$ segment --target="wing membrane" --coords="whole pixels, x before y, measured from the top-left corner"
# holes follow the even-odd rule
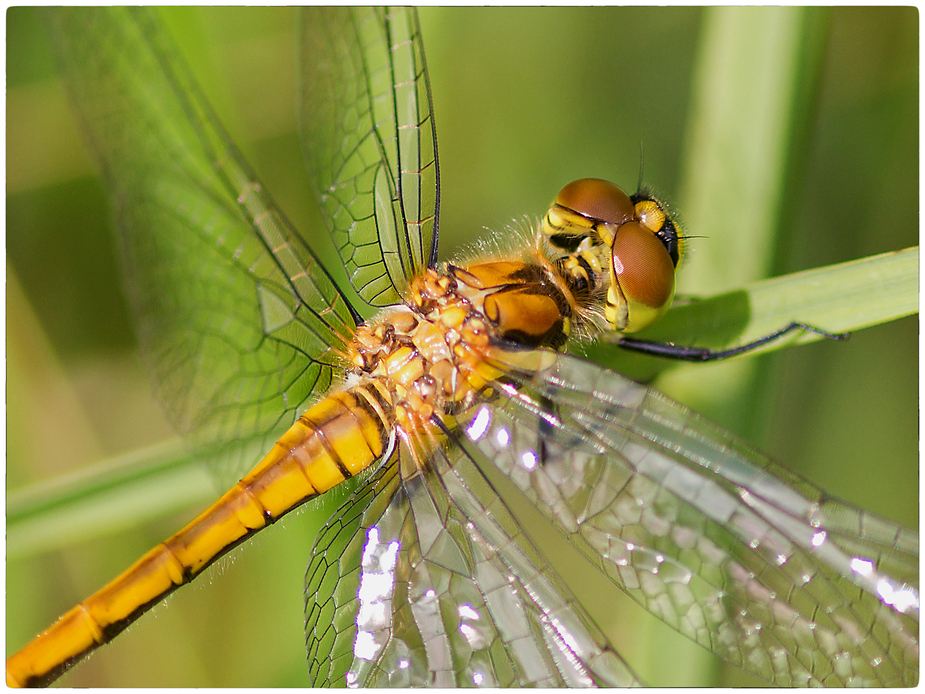
[[[253,462],[250,451],[266,447],[293,419],[298,406],[331,383],[336,362],[332,350],[350,334],[356,322],[347,303],[313,253],[285,219],[225,133],[151,13],[137,8],[84,8],[58,11],[48,17],[62,71],[100,166],[118,230],[123,269],[143,351],[175,426],[195,439],[201,452],[221,454],[223,450],[237,449],[242,460],[233,467]]]
[[[385,468],[332,519],[316,543],[306,582],[307,627],[310,669],[316,681],[364,686],[569,686],[590,685],[625,686],[639,683],[534,549],[481,473],[460,449],[451,449],[449,455],[439,450],[429,462],[426,472],[420,472],[407,456]]]
[[[733,436],[653,390],[574,357],[557,355],[554,369],[533,374],[515,372],[495,402],[484,404],[464,432],[481,453],[501,469],[548,518],[610,578],[649,610],[692,639],[761,678],[779,685],[914,684],[918,670],[918,534],[832,499],[736,440]]]
[[[436,140],[422,41],[416,11],[406,8],[337,8],[312,8],[303,12],[301,111],[304,147],[308,165],[328,225],[354,288],[372,306],[379,307],[400,302],[409,278],[435,261],[439,181]]]

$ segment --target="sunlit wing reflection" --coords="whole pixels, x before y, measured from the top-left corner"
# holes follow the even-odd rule
[[[535,551],[479,468],[491,464],[503,472],[604,574],[652,612],[698,643],[766,680],[782,686],[895,684],[916,675],[918,658],[917,534],[837,502],[660,393],[573,357],[559,355],[553,368],[533,374],[508,370],[508,384],[476,409],[454,437],[451,466],[441,451],[423,475],[412,465],[390,464],[375,479],[392,481],[376,498],[393,497],[385,512],[377,511],[359,527],[343,528],[335,518],[319,539],[306,587],[310,662],[313,673],[324,678],[338,672],[325,658],[332,643],[349,644],[347,682],[364,685],[440,682],[442,686],[585,683],[628,685],[636,679],[615,653],[596,645],[588,616],[560,584],[545,559],[524,560]],[[574,663],[576,670],[551,671],[534,658],[508,670],[496,655],[476,670],[445,672],[446,653],[425,648],[432,633],[448,644],[464,643],[474,627],[459,615],[472,608],[506,644],[521,644],[528,633],[537,641],[545,626],[565,640],[551,643],[552,663]],[[474,548],[494,550],[504,565],[496,574],[479,570]],[[350,614],[341,623],[349,636],[335,635],[323,615],[332,608]],[[527,590],[504,610],[491,608],[500,584],[512,600],[521,581]],[[315,602],[334,573],[341,576],[335,593],[348,601]],[[340,513],[356,517],[371,493],[364,488]],[[387,587],[388,598],[364,604],[366,583]],[[536,621],[520,636],[507,628],[518,612]],[[354,545],[363,558],[357,566],[339,548]],[[360,581],[360,588],[341,591],[344,580]],[[473,494],[486,489],[484,504]],[[591,666],[608,661],[604,673]],[[428,613],[429,600],[442,604]],[[370,618],[377,628],[364,632]]]
[[[346,504],[319,536],[307,575],[306,590],[310,669],[319,679],[361,686],[589,686],[627,686],[639,683],[555,573],[544,568],[546,564],[469,457],[458,448],[432,456],[429,469],[422,474],[402,468],[397,458],[370,480],[379,491],[373,500],[364,487]],[[327,603],[316,599],[326,585],[335,587],[335,593]]]

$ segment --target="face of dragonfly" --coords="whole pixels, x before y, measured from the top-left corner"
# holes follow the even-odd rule
[[[637,142],[644,142],[647,178],[669,187],[683,188],[671,180],[671,173],[680,170],[678,136],[682,131],[689,87],[667,88],[656,112],[630,85],[629,76],[661,82],[662,74],[683,73],[685,85],[696,28],[696,16],[685,12],[648,13],[611,11],[565,13],[577,36],[589,37],[575,46],[573,64],[542,49],[537,36],[560,37],[564,19],[551,12],[499,12],[422,15],[439,127],[443,177],[441,234],[445,241],[458,229],[464,242],[472,242],[483,225],[495,226],[525,212],[540,215],[554,192],[565,181],[585,175],[601,175],[627,182],[636,181]],[[102,670],[119,667],[119,663],[150,663],[113,676],[113,683],[127,683],[119,677],[138,676],[137,684],[206,683],[281,682],[279,674],[260,674],[260,667],[292,668],[294,681],[304,682],[301,609],[295,608],[312,534],[309,513],[286,522],[287,532],[269,531],[270,538],[258,542],[208,590],[184,590],[173,599],[171,609],[159,611],[157,620],[147,620],[99,654],[105,664],[87,663],[91,676],[105,677]],[[913,394],[907,408],[898,407],[897,389],[913,381],[901,364],[915,362],[897,357],[894,337],[880,337],[889,347],[866,346],[863,332],[847,347],[828,350],[821,366],[810,359],[786,369],[784,381],[808,381],[811,395],[790,394],[801,413],[796,424],[784,405],[782,421],[762,444],[827,489],[908,524],[914,522],[914,493],[910,504],[912,516],[901,517],[895,493],[910,490],[909,475],[914,475],[915,410]],[[865,117],[862,137],[848,137],[838,130],[816,133],[809,166],[809,182],[796,205],[802,211],[793,215],[806,229],[800,238],[825,238],[820,230],[830,230],[839,241],[824,242],[797,265],[804,267],[909,245],[913,240],[886,240],[905,225],[885,222],[873,199],[895,198],[898,204],[909,203],[913,220],[915,193],[901,194],[915,177],[898,166],[905,151],[894,121],[881,113],[885,142],[873,138]],[[257,31],[256,38],[244,38],[232,21],[206,12],[203,22],[207,32],[221,34],[214,60],[230,57],[232,63],[218,74],[235,77],[214,94],[230,113],[242,112],[240,125],[231,128],[235,136],[253,131],[264,146],[246,144],[246,153],[257,152],[256,164],[262,178],[301,228],[315,223],[303,181],[293,139],[285,141],[287,125],[273,120],[293,108],[284,105],[253,114],[246,108],[266,104],[267,98],[252,98],[253,90],[261,87],[292,98],[291,80],[280,79],[279,87],[268,83],[266,71],[258,69],[258,59],[287,66],[287,56],[273,54],[292,44],[288,33],[293,17],[284,15],[276,28],[264,12],[244,15],[244,23]],[[102,342],[97,338],[75,339],[88,321],[76,327],[51,315],[64,307],[65,318],[73,318],[72,302],[78,306],[102,273],[94,268],[84,277],[49,266],[49,256],[77,260],[87,237],[102,228],[106,215],[98,214],[96,222],[76,222],[70,210],[81,210],[80,202],[37,203],[36,183],[24,176],[24,183],[10,192],[9,256],[29,295],[60,345]],[[139,541],[128,539],[124,556],[97,556],[87,540],[79,543],[61,558],[42,558],[31,575],[12,576],[9,595],[26,595],[43,588],[48,575],[77,574],[50,588],[60,604],[43,595],[27,606],[10,603],[9,635],[18,607],[22,621],[33,618],[36,604],[48,610],[21,629],[30,635],[61,610],[95,588],[174,527],[176,519],[158,525]],[[656,663],[647,671],[645,651],[633,660],[633,647],[640,643],[638,627],[621,616],[609,629],[630,628],[629,637],[614,636],[620,649],[649,683],[693,683],[686,675],[704,666],[693,664],[675,679]],[[834,78],[823,95],[824,111],[834,123],[844,123],[843,111],[853,106],[862,114],[865,104],[882,104],[873,86],[867,101],[845,86]],[[68,210],[66,229],[72,234],[64,252],[33,241],[34,220],[54,209]],[[654,53],[645,42],[631,39],[615,50],[605,37],[636,35],[627,28],[656,21],[677,34],[671,50]],[[873,32],[882,25],[853,14],[835,16],[833,47],[827,63],[842,67],[848,76],[857,73],[838,50],[839,39],[862,29]],[[97,421],[120,423],[103,444],[111,451],[137,446],[122,433],[138,415],[122,398],[114,398],[108,414],[95,415]],[[118,382],[118,366],[77,378],[78,392],[109,400]],[[913,472],[860,470],[859,492],[852,489],[846,466],[895,463],[905,455]],[[720,231],[697,224],[690,233],[710,236],[695,243],[694,263],[713,253]],[[215,624],[217,635],[210,637],[196,631],[188,637],[179,622]],[[849,445],[842,429],[888,431],[872,441],[869,435]],[[211,666],[199,662],[201,643],[215,644],[219,665]],[[851,415],[842,390],[863,394],[851,424],[841,421]],[[34,357],[38,350],[27,346],[17,350],[11,329],[11,374],[20,373],[15,367],[17,353]],[[821,423],[809,425],[802,414],[806,402],[818,402]],[[288,170],[263,158],[275,150],[286,152],[293,167]],[[99,320],[99,301],[84,300],[89,317],[108,327],[113,319]],[[650,628],[671,642],[672,654],[685,643],[659,625]],[[585,576],[577,576],[578,594],[596,599],[598,587],[590,588]],[[860,365],[851,365],[844,353],[870,349],[870,357]],[[854,146],[862,163],[852,166],[835,159]],[[524,138],[540,144],[534,152],[507,151]],[[600,65],[600,79],[573,78],[590,65]],[[17,431],[14,406],[30,400],[10,397],[11,437]],[[828,389],[837,393],[837,404],[827,413],[822,397]],[[36,409],[48,418],[47,392],[39,391]],[[828,472],[810,467],[828,455],[836,462]],[[571,90],[593,82],[596,91],[575,98]],[[131,643],[161,633],[166,641],[153,645]],[[842,178],[832,182],[831,171],[852,171],[849,187]],[[266,552],[284,565],[270,570],[262,560]],[[870,391],[886,394],[886,403],[879,407],[871,401]],[[229,645],[228,632],[256,635]],[[70,373],[82,372],[74,355],[64,363]],[[255,644],[273,644],[269,655],[255,655]],[[840,183],[851,192],[844,201],[833,197]],[[58,454],[58,447],[38,456],[37,466]],[[548,108],[563,92],[572,96],[559,108]],[[183,617],[183,609],[204,610],[207,617]],[[528,77],[527,64],[544,68],[539,78]],[[273,587],[267,574],[279,575],[285,587]],[[198,674],[181,675],[183,663],[191,663]],[[884,452],[886,444],[899,441],[900,452]],[[18,122],[37,128],[36,119],[24,115]],[[511,66],[508,72],[492,68],[500,59]],[[664,654],[665,645],[649,646],[649,653]],[[485,52],[485,38],[502,53]],[[460,49],[477,48],[460,63]],[[464,76],[454,73],[462,63],[471,67]],[[101,571],[99,576],[86,574],[88,563]],[[526,75],[512,86],[507,74]],[[859,231],[856,240],[845,242],[846,232]],[[11,485],[17,474],[11,448]],[[882,27],[904,25],[883,17]],[[114,288],[97,290],[103,297],[115,295]],[[883,412],[886,424],[868,422]],[[104,254],[87,249],[85,253],[91,260]],[[712,390],[716,377],[710,373],[706,390]],[[871,85],[882,85],[886,79],[870,77]],[[224,595],[241,586],[245,595]],[[94,426],[69,425],[80,431],[92,430]],[[11,183],[15,172],[26,167],[11,164]],[[701,650],[694,646],[691,659],[701,658]],[[524,122],[536,124],[537,133],[523,127]],[[614,83],[613,75],[626,75],[625,82]],[[31,98],[34,109],[35,90],[20,93]],[[21,450],[34,445],[31,440],[18,444]],[[814,374],[812,379],[800,375],[799,368]],[[825,378],[823,367],[831,368],[832,378]],[[441,93],[441,83],[456,86]],[[255,623],[269,624],[263,634]],[[28,15],[20,26],[29,31]],[[906,420],[908,428],[892,431]],[[24,142],[37,142],[39,138],[23,137]],[[13,592],[17,579],[23,592]],[[84,677],[81,667],[71,677]],[[21,569],[12,559],[10,571]],[[903,375],[891,378],[889,368]],[[20,387],[11,375],[11,389]],[[810,435],[822,433],[814,444]],[[581,133],[564,138],[562,132]],[[533,180],[523,173],[539,173]],[[479,69],[479,58],[489,64]],[[64,288],[57,282],[73,282]]]

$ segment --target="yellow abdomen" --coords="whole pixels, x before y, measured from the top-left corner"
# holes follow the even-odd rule
[[[7,661],[7,686],[41,686],[52,681],[85,655],[110,640],[161,599],[189,581],[219,557],[290,510],[362,471],[383,454],[388,438],[388,427],[378,387],[369,384],[334,393],[308,410],[276,443],[268,455],[246,476],[203,513],[175,535],[153,549],[105,587],[64,614],[55,623]]]

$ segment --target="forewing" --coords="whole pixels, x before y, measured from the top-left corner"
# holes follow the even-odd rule
[[[572,356],[547,354],[554,364],[544,371],[517,371],[523,354],[502,359],[497,365],[511,374],[494,401],[480,406],[462,432],[473,446],[502,470],[547,517],[612,580],[654,614],[720,656],[777,685],[859,685],[914,684],[918,677],[918,534],[829,498],[820,490],[790,474],[725,431],[654,390]]]
[[[436,261],[439,182],[436,139],[429,86],[417,13],[413,8],[338,7],[305,9],[302,21],[302,56],[301,119],[308,170],[314,181],[324,215],[355,290],[372,306],[379,307],[399,302],[410,278]]]
[[[540,557],[472,461],[457,448],[437,450],[424,471],[418,469],[407,454],[379,472],[332,519],[317,540],[306,578],[306,621],[310,669],[317,683],[345,683],[355,686],[418,686],[457,687],[631,685],[638,681]]]
[[[346,301],[300,235],[286,221],[228,137],[152,13],[140,8],[62,9],[47,15],[62,71],[99,165],[116,223],[123,270],[143,352],[173,422],[184,434],[192,434],[201,452],[221,457],[234,449],[242,460],[231,467],[253,463],[253,450],[260,454],[295,417],[296,410],[312,393],[323,392],[332,381],[335,361],[332,351],[356,324]]]

